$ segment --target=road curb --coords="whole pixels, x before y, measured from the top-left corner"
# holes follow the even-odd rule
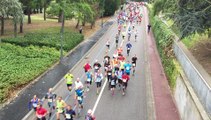
[[[105,39],[105,34],[102,34],[104,35],[100,38],[101,39],[97,41],[84,55],[72,68],[67,72],[69,72],[73,71],[78,65],[79,64],[83,61],[82,60],[88,56],[88,54],[92,53],[91,52],[100,42],[101,41],[102,41],[104,37]],[[28,111],[28,115],[27,113],[22,119],[23,120],[28,120],[28,119],[34,112],[32,109],[29,113]],[[56,88],[57,89],[59,85],[61,85],[64,81],[63,82],[64,78],[63,78],[52,88],[54,92]],[[85,40],[82,42],[76,47],[75,48],[73,51],[69,52],[67,56],[74,51],[77,47],[87,41]],[[113,21],[112,25],[110,25],[108,29],[107,30],[107,31],[111,29],[114,25],[113,23],[114,23]],[[86,39],[88,39],[92,37],[93,37],[96,32],[90,37]],[[42,98],[42,101],[46,100],[44,99],[46,98]],[[113,19],[112,17],[111,19]]]

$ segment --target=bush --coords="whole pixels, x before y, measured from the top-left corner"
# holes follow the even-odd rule
[[[153,32],[156,40],[156,42],[161,59],[162,63],[164,67],[165,72],[169,81],[170,87],[173,89],[175,87],[176,81],[176,76],[177,78],[179,68],[178,67],[179,65],[176,60],[175,56],[173,52],[172,46],[174,38],[175,38],[173,33],[172,33],[171,29],[169,29],[167,25],[163,23],[159,17],[157,16],[153,16],[152,13],[153,10],[150,10],[150,20],[152,27]]]
[[[29,46],[31,45],[38,46],[43,47],[41,46],[53,47],[59,50],[61,46],[60,45],[60,34],[58,33],[27,33],[24,37],[12,38],[6,39],[2,39],[2,42],[4,42],[19,45],[23,47]],[[84,36],[78,33],[72,32],[65,32],[63,35],[63,49],[67,51],[71,50],[74,47],[81,42],[84,38]]]
[[[29,33],[24,36],[25,37],[14,38],[2,39],[3,44],[2,42],[0,45],[0,84],[0,103],[4,102],[10,95],[11,91],[12,91],[28,83],[33,80],[38,76],[48,69],[51,65],[57,61],[58,61],[60,54],[59,50],[60,48],[60,34],[58,33]],[[70,50],[80,43],[83,39],[83,35],[82,35],[78,33],[71,32],[69,32],[64,33],[63,47],[65,51],[69,51]]]
[[[0,46],[0,54],[1,52],[0,59],[0,83],[1,81],[0,88],[1,89],[0,96],[0,102],[2,102],[8,97],[11,90],[17,89],[18,87],[27,83],[35,78],[42,73],[49,67],[59,59],[60,53],[59,51],[53,48],[45,47],[41,47],[33,46],[31,45],[27,47],[23,47],[10,44],[6,43],[1,43]]]

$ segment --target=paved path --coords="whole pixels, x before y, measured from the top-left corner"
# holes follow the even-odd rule
[[[160,57],[156,48],[156,45],[154,37],[151,31],[147,37],[148,54],[150,59],[149,59],[151,75],[152,80],[152,84],[154,96],[155,106],[156,116],[156,120],[178,120],[180,119],[179,114],[177,110],[176,106],[174,102],[174,99],[171,94],[170,88],[168,84],[168,81],[165,75],[161,62]],[[144,10],[146,16],[148,16],[146,7]],[[145,19],[148,24],[149,22],[149,21],[148,17],[145,18]]]

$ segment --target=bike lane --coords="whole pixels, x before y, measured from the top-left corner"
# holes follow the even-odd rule
[[[155,39],[152,32],[148,33],[150,34],[146,33],[147,37],[146,43],[147,42],[149,62],[150,67],[150,71],[152,82],[152,86],[153,90],[155,111],[156,116],[156,120],[180,120],[180,116],[179,115],[178,110],[175,104],[174,99],[172,96],[170,88],[168,84],[168,81],[165,75],[164,71],[159,54],[156,46]],[[148,12],[147,8],[145,6],[144,10],[145,22],[148,23],[149,23]],[[147,28],[147,23],[146,25],[146,30]]]

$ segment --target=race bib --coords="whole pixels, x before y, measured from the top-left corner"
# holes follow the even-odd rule
[[[71,114],[66,114],[66,119],[72,119],[71,116]]]
[[[48,99],[48,102],[53,102],[53,100],[52,99]]]
[[[36,117],[41,119],[42,117],[42,115],[36,115],[38,116]]]
[[[137,64],[133,63],[133,67],[134,66]]]
[[[130,48],[126,48],[129,50],[130,50]]]
[[[35,109],[37,106],[37,105],[38,104],[34,103],[32,104]]]
[[[98,69],[100,67],[96,66],[95,65],[95,69]]]
[[[110,71],[108,74],[109,75],[111,75]]]
[[[126,70],[130,70],[130,67],[126,67]]]
[[[111,85],[115,85],[115,81],[113,79],[111,82]]]
[[[62,110],[61,108],[57,110],[59,112],[57,113],[61,113],[59,114],[63,113],[63,108]]]
[[[91,78],[88,78],[87,81],[90,82],[91,80]]]
[[[123,82],[127,82],[127,80],[125,79],[123,79]]]
[[[78,96],[78,100],[81,101],[82,99],[82,98]]]

